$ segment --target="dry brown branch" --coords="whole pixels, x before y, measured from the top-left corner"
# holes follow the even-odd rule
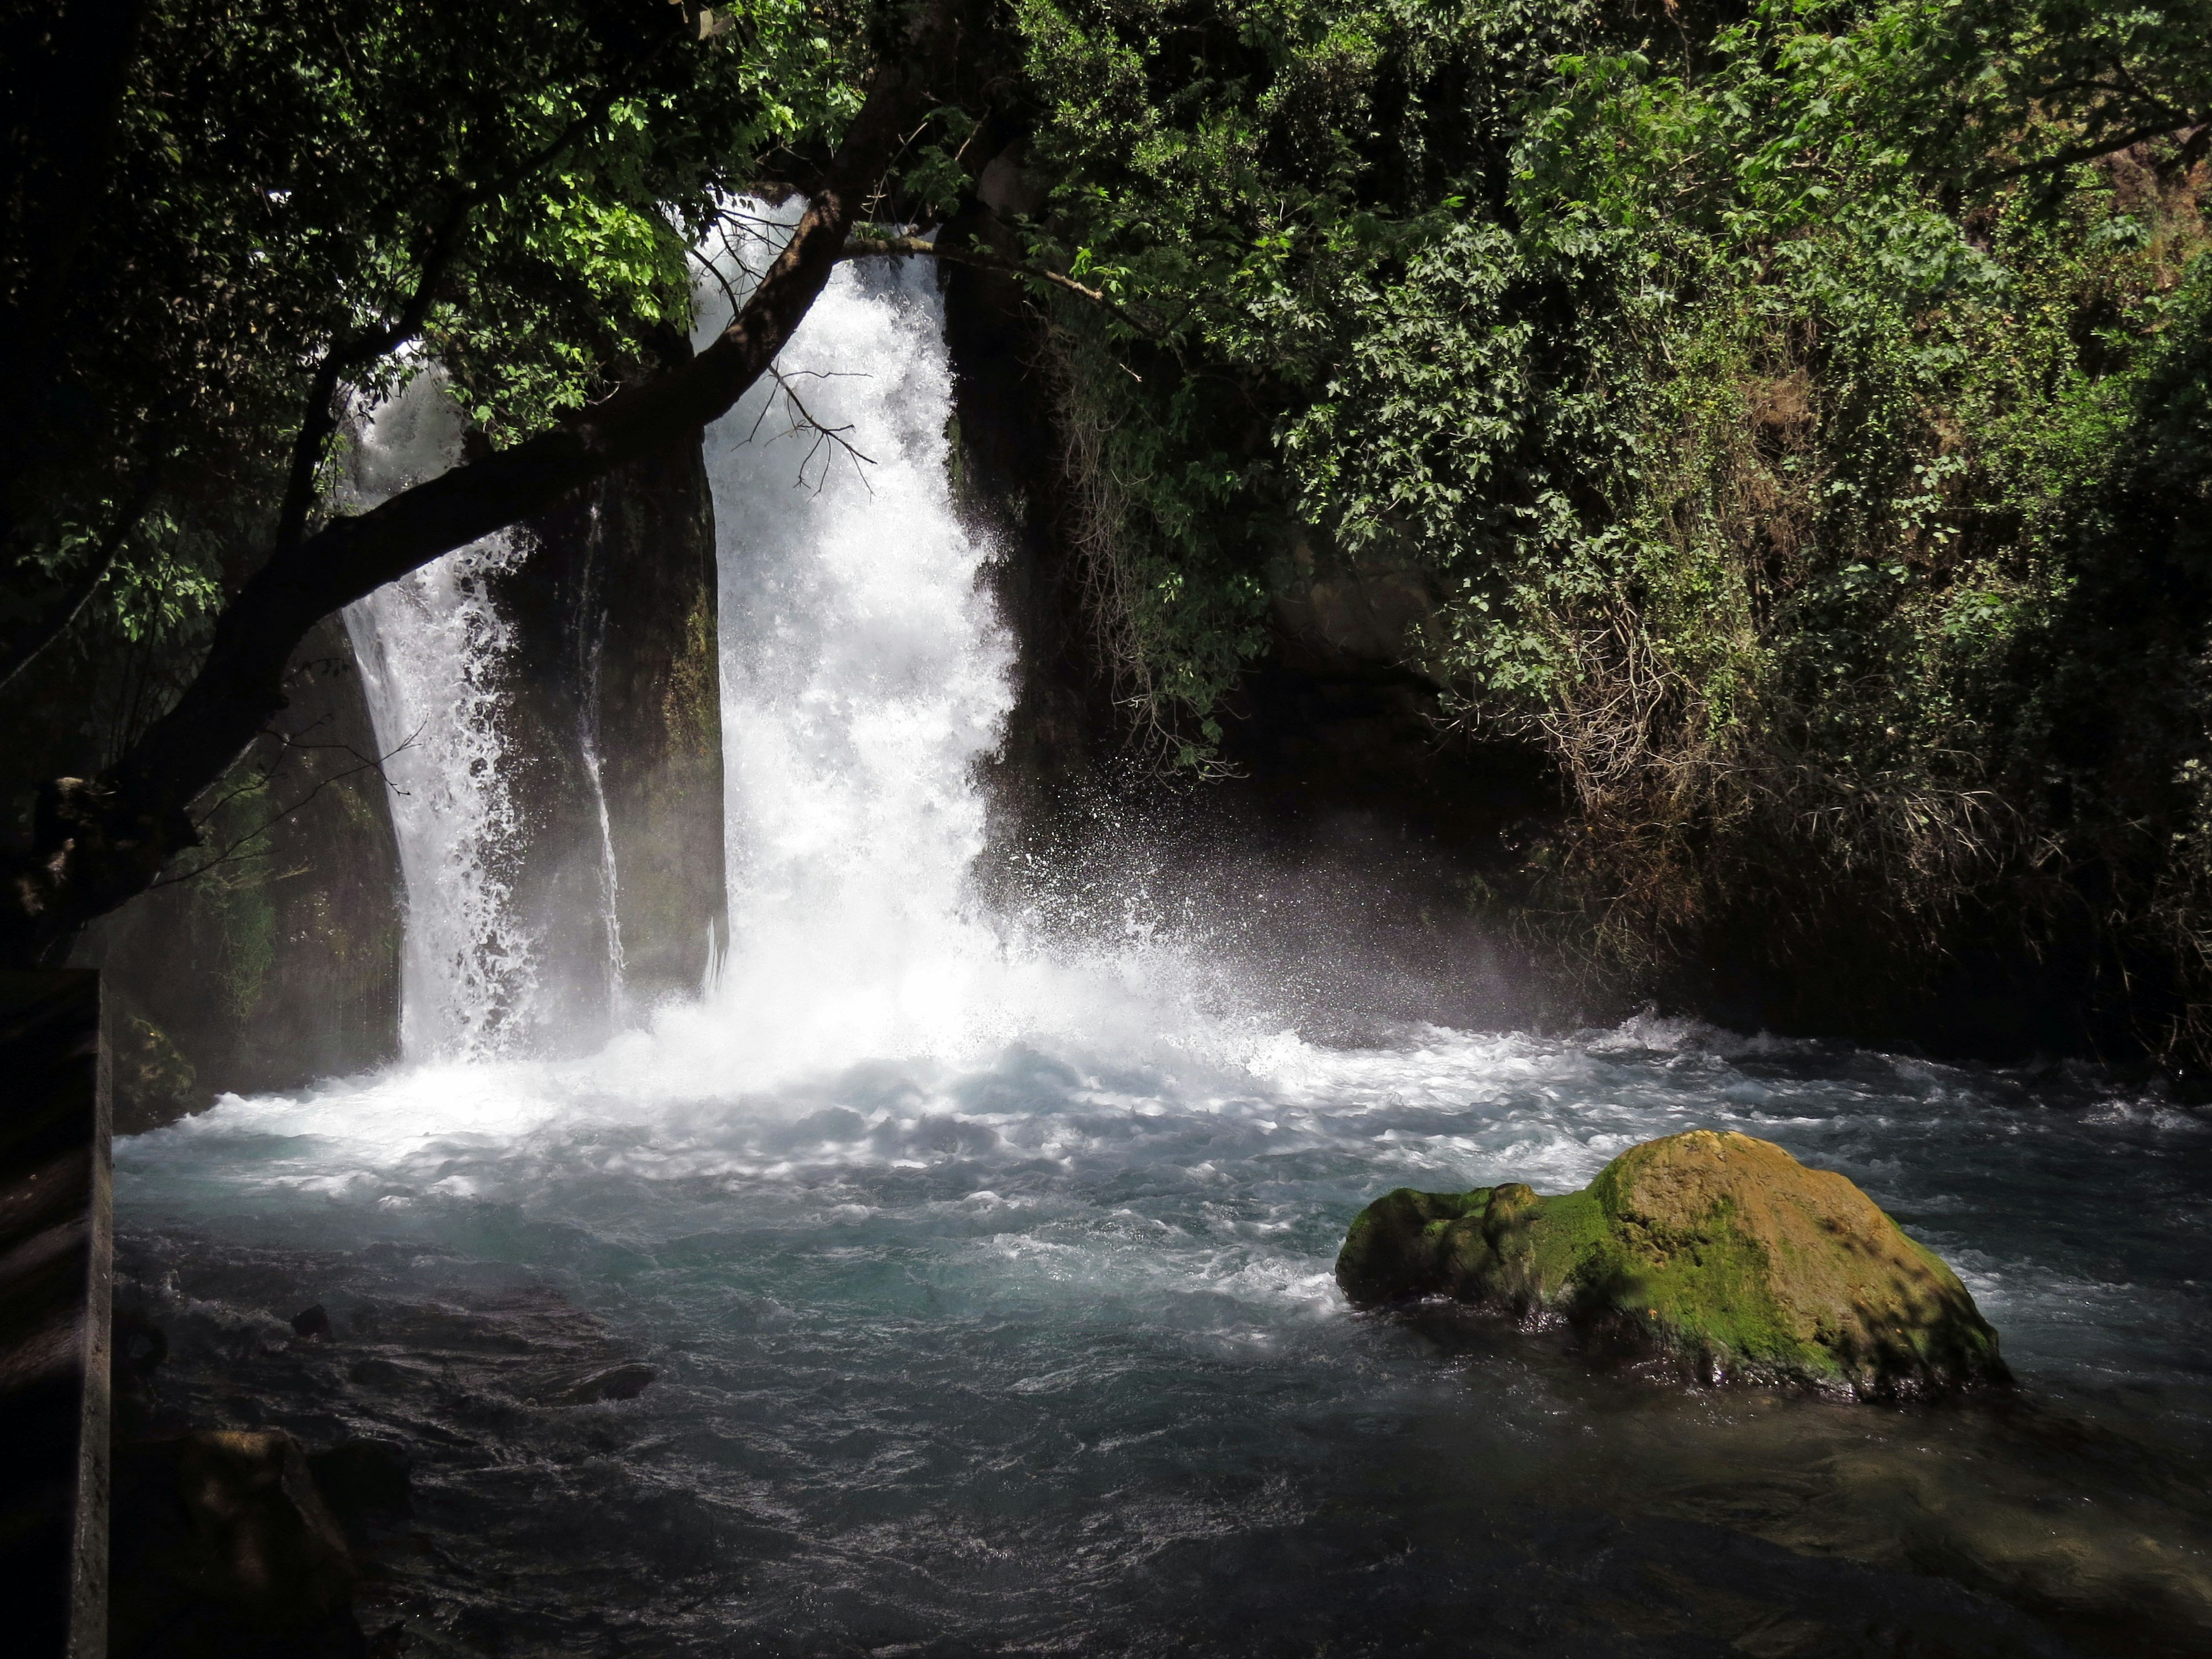
[[[164,877],[150,884],[149,891],[198,880],[216,868],[269,855],[266,851],[252,851],[252,845],[271,830],[297,814],[327,787],[372,770],[395,793],[399,793],[383,770],[392,758],[410,748],[422,733],[419,729],[386,754],[367,757],[349,744],[303,744],[285,734],[275,733],[284,750],[339,750],[353,756],[358,763],[320,779],[295,801],[248,830],[224,843],[214,854],[186,869]],[[267,787],[282,759],[282,756],[263,770],[260,778],[226,795],[203,816],[202,823],[212,822],[224,805]]]

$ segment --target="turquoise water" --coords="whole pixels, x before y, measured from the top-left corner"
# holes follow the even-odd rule
[[[763,390],[707,435],[718,530],[732,950],[713,987],[586,1059],[515,1059],[502,1034],[535,1030],[533,943],[501,906],[498,778],[392,798],[409,864],[410,949],[409,1067],[281,1099],[240,1100],[118,1148],[125,1292],[170,1334],[162,1409],[203,1421],[283,1424],[313,1447],[367,1436],[407,1455],[414,1514],[378,1522],[362,1617],[398,1652],[590,1655],[2197,1654],[2212,1650],[2210,1119],[2088,1073],[1998,1073],[1648,1020],[1564,1039],[1388,1022],[1470,994],[1485,950],[1411,921],[1389,939],[1390,861],[1358,848],[1346,877],[1261,858],[1253,833],[1198,851],[1131,835],[1095,857],[1004,858],[999,914],[975,901],[990,814],[977,778],[1012,717],[1014,647],[988,600],[991,553],[951,500],[942,313],[926,272],[842,270],[784,360],[823,422],[851,428],[867,466],[813,449]],[[1445,1308],[1355,1316],[1334,1288],[1333,1254],[1357,1210],[1394,1186],[1577,1188],[1629,1145],[1697,1126],[1737,1127],[1850,1176],[1961,1271],[2021,1380],[2014,1395],[1939,1407],[1869,1407],[1593,1375],[1573,1352]],[[497,696],[447,696],[457,611],[394,605],[378,612],[382,660],[416,673],[439,752],[505,765]],[[562,1403],[578,1381],[623,1361],[655,1367],[653,1386],[629,1401]],[[325,1306],[334,1340],[296,1340],[291,1315]],[[496,687],[495,652],[459,680]]]
[[[2212,1638],[2212,1524],[2203,1492],[2211,1418],[2211,1122],[2086,1073],[2022,1077],[1646,1021],[1567,1041],[1409,1028],[1369,1048],[1328,1048],[1253,1025],[1091,1048],[1066,1037],[712,1086],[708,1014],[571,1065],[416,1070],[292,1101],[238,1102],[118,1152],[128,1277],[177,1342],[170,1391],[200,1412],[289,1425],[313,1444],[362,1434],[405,1445],[416,1466],[416,1516],[364,1622],[400,1622],[427,1650],[574,1653],[2191,1653]],[[1595,1376],[1565,1348],[1441,1308],[1380,1318],[1349,1312],[1329,1273],[1344,1225],[1368,1198],[1400,1183],[1453,1189],[1511,1176],[1567,1189],[1636,1140],[1698,1125],[1741,1128],[1849,1176],[1961,1270],[2021,1379],[2014,1395],[1941,1407],[1875,1407]],[[543,1404],[579,1374],[621,1358],[652,1363],[659,1380],[632,1401]],[[311,1301],[331,1309],[337,1341],[303,1345],[281,1320]]]

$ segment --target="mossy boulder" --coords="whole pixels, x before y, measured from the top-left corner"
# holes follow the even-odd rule
[[[1929,1393],[2008,1380],[1995,1334],[1949,1266],[1910,1237],[1844,1176],[1805,1168],[1778,1146],[1738,1133],[1702,1129],[1643,1144],[1620,1156],[1583,1191],[1545,1198],[1519,1182],[1450,1194],[1398,1189],[1373,1202],[1352,1223],[1337,1263],[1338,1282],[1356,1307],[1446,1296],[1506,1314],[1528,1325],[1569,1324],[1600,1349],[1676,1362],[1709,1382],[1733,1378],[1796,1383],[1869,1396]]]
[[[213,1103],[214,1092],[199,1086],[195,1069],[162,1027],[131,1011],[125,994],[118,990],[112,994],[112,1008],[108,1030],[114,1133],[136,1134],[170,1124]]]

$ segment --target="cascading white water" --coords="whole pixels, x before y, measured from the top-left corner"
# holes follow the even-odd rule
[[[603,518],[599,505],[595,501],[588,513],[589,556],[585,566],[585,591],[578,608],[585,619],[579,735],[583,777],[592,799],[599,836],[599,872],[611,1012],[617,1026],[623,1022],[626,1006],[625,961],[621,932],[619,870],[605,781],[599,723],[603,665],[608,618],[595,591],[602,550]]]
[[[976,975],[992,971],[997,940],[972,913],[965,884],[985,832],[976,764],[997,743],[1011,701],[1012,647],[980,582],[990,551],[959,524],[948,482],[950,377],[935,273],[921,260],[839,269],[781,362],[706,437],[719,543],[731,938],[721,999],[794,1053],[922,1053],[971,1011]],[[702,306],[705,332],[727,319],[727,301]],[[722,276],[741,288],[735,258],[725,255]],[[758,241],[738,252],[757,268]],[[768,220],[792,223],[798,203]]]
[[[1899,1536],[1996,1585],[2062,1582],[2212,1628],[2207,1532],[2165,1469],[2212,1424],[2212,1320],[2198,1287],[2212,1122],[2094,1079],[2050,1083],[1646,1019],[1565,1040],[1406,1024],[1358,1048],[1307,1041],[1265,1012],[1279,974],[1237,1004],[1166,945],[1004,949],[965,892],[984,822],[972,771],[1006,715],[1008,647],[977,584],[988,551],[960,532],[945,479],[945,356],[926,271],[841,271],[786,356],[785,377],[872,465],[790,435],[767,387],[708,434],[721,543],[732,936],[719,990],[581,1057],[404,1066],[283,1098],[240,1099],[118,1147],[125,1274],[173,1339],[164,1383],[250,1423],[402,1443],[422,1493],[398,1612],[433,1640],[516,1630],[543,1646],[716,1655],[736,1650],[1197,1652],[1428,1650],[1470,1627],[1540,1637],[1529,1651],[1733,1651],[1785,1628],[1965,1652],[2054,1652],[2002,1604],[1896,1565]],[[1745,1129],[1848,1175],[1959,1266],[2029,1387],[2060,1393],[2082,1431],[2023,1401],[2021,1437],[1961,1408],[1923,1415],[1618,1385],[1499,1328],[1347,1317],[1330,1263],[1359,1206],[1393,1187],[1581,1186],[1629,1144],[1700,1125]],[[500,625],[483,603],[494,549],[472,550],[376,597],[350,617],[385,741],[424,733],[392,768],[411,902],[409,1006],[452,1022],[410,1036],[413,1058],[495,1049],[499,986],[471,968],[501,960]],[[617,1339],[659,1375],[641,1398],[562,1404]],[[295,1342],[283,1315],[325,1304],[341,1340]],[[406,451],[404,403],[371,433],[371,469]]]
[[[514,647],[514,629],[495,612],[488,580],[522,556],[523,543],[505,532],[450,553],[347,607],[343,613],[383,763],[406,901],[402,974],[402,1050],[408,1060],[483,1059],[509,1052],[525,1028],[535,975],[532,942],[513,913],[511,868],[520,852],[520,825],[503,768],[501,664]],[[355,450],[351,492],[363,507],[448,468],[459,459],[460,419],[433,371],[417,374],[398,397],[368,411]]]
[[[975,775],[1010,708],[1012,647],[979,582],[990,551],[960,526],[948,483],[950,378],[934,270],[910,261],[839,270],[781,364],[705,436],[718,527],[730,919],[715,1002],[739,1014],[754,1065],[787,1054],[927,1053],[1006,999],[999,941],[968,904],[967,873],[984,841],[984,807]],[[511,902],[521,830],[506,780],[500,676],[514,634],[491,604],[485,580],[521,556],[511,534],[461,549],[347,611],[387,773],[408,898],[402,1045],[410,1060],[511,1057],[529,1032],[536,951]],[[366,505],[454,462],[459,423],[432,371],[368,418],[359,444],[354,491]],[[726,321],[728,303],[797,218],[797,201],[777,211],[745,204],[753,234],[702,276],[701,335]],[[601,822],[610,957],[620,988],[613,870],[588,695],[581,757]]]

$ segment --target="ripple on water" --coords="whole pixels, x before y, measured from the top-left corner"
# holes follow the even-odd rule
[[[915,1642],[923,1650],[1437,1650],[1479,1615],[1508,1652],[1676,1652],[1802,1625],[1843,1644],[1758,1651],[1882,1651],[1893,1637],[1958,1652],[2187,1651],[2212,1625],[2202,1469],[2209,1414],[2203,1194],[2212,1182],[2212,1136],[2197,1115],[2075,1076],[2038,1080],[1650,1021],[1571,1041],[1408,1027],[1393,1044],[1330,1049],[1286,1035],[1103,1054],[1042,1038],[976,1057],[860,1065],[718,1092],[663,1064],[622,1088],[623,1059],[391,1075],[290,1100],[238,1101],[118,1150],[118,1188],[138,1291],[181,1324],[179,1383],[200,1407],[409,1441],[436,1552],[401,1572],[394,1601],[435,1642],[464,1640],[469,1618],[508,1619],[556,1650],[614,1620],[646,1651],[819,1651]],[[1850,1176],[1961,1267],[2027,1385],[2017,1401],[1904,1411],[1679,1391],[1587,1374],[1558,1348],[1441,1310],[1384,1321],[1349,1315],[1329,1270],[1350,1216],[1389,1185],[1578,1187],[1627,1145],[1698,1125],[1743,1128]],[[661,1367],[662,1382],[634,1403],[562,1410],[532,1403],[544,1371],[574,1347],[514,1322],[534,1296]],[[329,1305],[341,1337],[326,1356],[289,1341],[288,1299]],[[478,1327],[520,1334],[502,1371],[453,1333]],[[347,1361],[370,1348],[396,1368],[352,1382]]]

